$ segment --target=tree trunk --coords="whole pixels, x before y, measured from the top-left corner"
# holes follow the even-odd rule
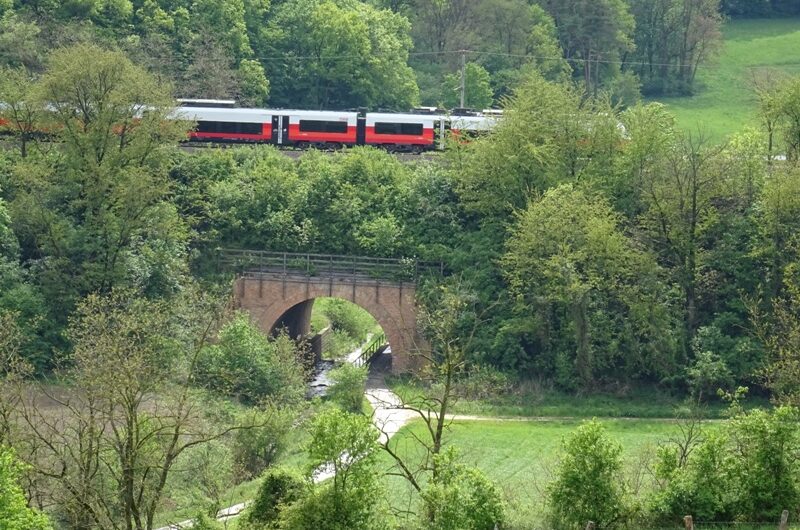
[[[591,348],[589,342],[589,329],[587,313],[588,297],[588,293],[584,293],[573,304],[572,309],[572,313],[575,329],[576,351],[576,367],[579,375],[584,385],[588,386],[593,381],[592,368]]]

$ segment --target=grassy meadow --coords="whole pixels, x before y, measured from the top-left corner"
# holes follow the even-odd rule
[[[753,75],[766,68],[773,69],[795,75],[800,74],[800,19],[758,19],[754,20],[734,20],[727,23],[724,29],[724,42],[719,58],[698,72],[698,83],[696,95],[689,97],[655,99],[665,104],[676,116],[678,124],[685,130],[695,133],[702,131],[715,140],[720,140],[744,127],[758,124],[756,115],[757,105],[751,86]]]
[[[543,501],[547,484],[552,478],[558,459],[561,441],[581,424],[581,420],[520,420],[505,420],[457,421],[452,424],[446,440],[458,447],[464,463],[478,467],[500,486],[508,503],[508,529],[513,530],[543,530],[547,527],[543,519]],[[680,428],[676,422],[667,420],[603,419],[602,422],[610,436],[622,444],[630,485],[634,491],[646,491],[651,480],[651,474],[644,462],[653,455],[657,443],[679,436]],[[394,510],[414,510],[413,496],[405,480],[395,476],[385,476]],[[413,443],[413,435],[424,437],[424,423],[416,421],[403,428],[393,439],[394,448],[401,454],[412,455],[419,447]],[[699,530],[711,529],[760,530],[774,529],[778,525],[731,524],[707,524],[697,521],[694,527]],[[392,468],[392,460],[383,452],[380,458],[385,470]],[[715,429],[715,422],[709,422],[705,429]],[[684,527],[676,521],[675,529]],[[796,530],[800,527],[794,524],[789,527]]]
[[[510,527],[516,529],[532,529],[542,522],[542,501],[547,484],[550,480],[557,461],[561,440],[580,425],[581,420],[505,421],[483,420],[479,421],[457,421],[452,424],[446,440],[458,447],[465,463],[479,467],[500,486],[509,504]],[[627,464],[632,475],[642,475],[642,481],[648,480],[642,464],[644,456],[650,454],[656,443],[676,434],[678,430],[677,423],[668,421],[609,419],[602,421],[610,435],[623,445]],[[413,422],[402,429],[393,440],[396,449],[402,454],[412,454],[417,447],[412,440],[414,434],[424,436],[422,422]],[[395,508],[410,509],[411,492],[403,479],[389,475],[386,480]],[[388,468],[392,464],[386,455],[380,455]]]

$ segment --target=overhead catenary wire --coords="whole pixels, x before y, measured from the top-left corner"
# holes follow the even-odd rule
[[[411,57],[454,55],[484,55],[537,60],[561,60],[578,63],[610,64],[640,66],[648,66],[665,67],[676,66],[677,63],[654,63],[643,61],[617,60],[596,58],[586,59],[582,58],[546,55],[486,51],[466,49],[434,51],[422,52],[410,52],[404,55]],[[287,54],[271,56],[255,56],[249,57],[263,62],[278,61],[324,61],[358,59],[363,59],[367,57],[384,57],[395,56],[399,54],[379,53],[373,53],[367,54],[350,54],[313,56],[315,55],[297,55]],[[780,64],[783,67],[800,67],[800,62]],[[716,65],[700,64],[697,68],[710,69],[716,69]],[[607,53],[597,53],[598,57],[615,54],[618,52],[609,52]],[[748,68],[758,68],[760,65],[749,65]]]

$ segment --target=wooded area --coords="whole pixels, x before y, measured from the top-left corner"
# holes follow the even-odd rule
[[[309,0],[175,1],[82,0],[71,2],[0,2],[0,117],[3,121],[0,180],[0,514],[26,530],[51,528],[154,530],[168,511],[189,498],[200,528],[222,506],[223,492],[259,476],[261,490],[239,529],[505,528],[583,528],[590,519],[600,528],[640,528],[674,523],[689,513],[703,521],[772,521],[800,505],[797,408],[800,404],[800,78],[765,71],[752,84],[760,122],[720,142],[680,130],[663,104],[639,102],[640,92],[691,93],[697,69],[713,58],[724,14],[741,15],[739,4],[702,0],[528,2],[520,0],[370,2]],[[305,401],[305,351],[283,333],[268,338],[230,304],[231,280],[215,267],[220,247],[440,261],[447,273],[417,285],[420,328],[432,347],[424,369],[408,385],[402,405],[421,418],[405,445],[381,439],[362,410],[365,370],[345,368],[334,376],[336,387],[329,402]],[[544,506],[530,526],[511,518],[505,492],[449,444],[447,418],[461,398],[526,400],[533,385],[563,396],[635,396],[644,389],[682,401],[675,436],[658,444],[631,478],[620,446],[597,422],[586,423],[565,439],[547,485],[536,491]],[[354,148],[335,153],[309,151],[294,160],[270,145],[188,152],[179,146],[193,124],[171,119],[176,96],[236,97],[245,104],[404,109],[419,102],[448,103],[461,80],[455,72],[466,48],[470,106],[504,105],[504,116],[490,135],[449,143],[445,152],[408,163],[376,148]],[[363,342],[372,320],[335,302],[326,302],[324,319],[349,346]],[[413,490],[414,502],[400,510],[383,487],[385,456],[390,472]],[[727,408],[728,420],[707,425],[706,407]],[[763,2],[770,14],[790,13],[796,2]],[[315,485],[312,476],[324,465],[336,470],[333,479]],[[769,408],[746,408],[743,387],[763,403]],[[294,470],[275,466],[293,457]]]

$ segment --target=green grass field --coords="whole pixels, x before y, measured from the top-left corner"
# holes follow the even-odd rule
[[[770,19],[766,20],[738,20],[729,22],[724,29],[724,43],[721,53],[716,61],[698,73],[698,88],[696,96],[679,98],[661,98],[656,100],[665,103],[676,116],[678,125],[685,130],[695,133],[699,130],[705,131],[716,141],[749,125],[757,125],[756,110],[757,105],[750,84],[754,72],[764,68],[774,68],[793,75],[800,74],[800,19]]]
[[[509,505],[512,527],[518,530],[538,528],[536,522],[541,523],[544,489],[549,481],[556,463],[561,440],[581,424],[579,420],[548,420],[544,421],[476,421],[454,422],[447,437],[447,441],[457,446],[464,461],[481,469],[501,486]],[[663,421],[614,419],[602,421],[610,435],[624,445],[626,461],[631,472],[642,467],[638,463],[643,455],[648,454],[657,442],[675,434],[678,428],[674,422]],[[389,476],[386,481],[396,508],[408,508],[411,501],[411,492],[403,479]],[[397,434],[394,443],[401,453],[412,454],[417,446],[411,442],[412,433],[422,435],[423,423],[417,421],[407,426]],[[390,459],[385,455],[381,455],[386,467],[390,466]]]
[[[543,501],[546,485],[551,480],[557,462],[561,440],[580,425],[580,420],[548,420],[544,421],[471,421],[455,422],[451,428],[446,441],[458,447],[464,462],[478,467],[500,486],[508,501],[509,530],[544,530],[543,513]],[[671,421],[610,419],[601,421],[611,436],[623,445],[627,477],[638,477],[631,486],[646,489],[651,477],[644,465],[645,458],[651,456],[658,443],[678,434],[679,426]],[[395,509],[402,510],[414,509],[413,497],[405,479],[387,475],[386,482]],[[421,422],[415,422],[403,428],[392,441],[400,454],[413,455],[417,446],[411,442],[413,433],[422,436],[424,427]],[[776,528],[778,525],[741,525],[729,526],[717,524],[704,525],[698,521],[697,529],[710,529],[763,530]],[[381,462],[386,470],[391,467],[391,459],[385,454],[381,454]],[[713,422],[705,428],[715,429]],[[684,528],[676,524],[675,528]]]

